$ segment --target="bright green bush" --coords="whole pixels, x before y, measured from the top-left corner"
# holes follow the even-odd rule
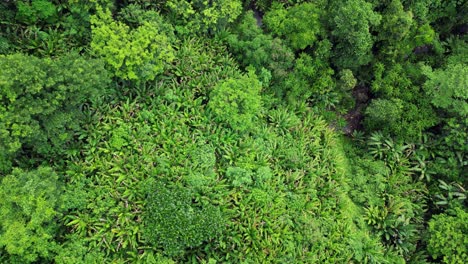
[[[339,78],[338,85],[337,85],[341,90],[345,91],[349,91],[353,89],[357,84],[357,81],[354,76],[351,70],[347,69],[345,69],[339,72]]]
[[[321,26],[319,20],[321,13],[319,8],[313,3],[301,3],[287,9],[281,6],[274,6],[273,9],[265,14],[264,21],[268,29],[276,35],[279,36],[284,36],[286,40],[294,50],[302,50],[309,46],[312,46],[317,39],[317,35],[321,34]]]
[[[116,76],[126,80],[137,80],[141,81],[154,80],[155,77],[163,72],[167,64],[171,62],[174,58],[173,49],[168,36],[160,29],[164,26],[153,21],[145,21],[137,28],[133,30],[123,23],[113,19],[110,11],[106,10],[98,9],[97,14],[91,18],[93,36],[91,44],[92,51],[98,56],[102,58],[111,68]]]
[[[38,22],[38,20],[44,20],[50,22],[54,22],[54,19],[57,19],[57,8],[54,4],[47,0],[34,0],[30,1],[18,1],[17,6],[18,11],[16,17],[20,21],[24,23],[31,24]]]
[[[60,197],[61,191],[58,182],[58,176],[51,168],[45,167],[41,167],[36,170],[28,171],[24,171],[20,169],[14,169],[12,173],[1,178],[0,186],[0,247],[4,247],[6,251],[10,256],[12,260],[16,260],[22,263],[31,263],[42,260],[46,261],[50,261],[59,249],[58,244],[55,240],[57,233],[58,226],[56,221],[59,214],[58,210],[60,202]]]
[[[396,131],[404,129],[401,125],[400,120],[403,110],[403,101],[399,99],[393,99],[389,100],[385,99],[377,99],[372,101],[366,110],[367,117],[366,122],[367,128],[371,130],[378,129],[387,129],[383,131],[385,131],[387,134],[389,129]]]
[[[239,75],[238,65],[235,60],[228,55],[225,47],[220,42],[201,39],[199,38],[188,38],[181,42],[177,48],[174,61],[168,74],[174,79],[179,81],[179,89],[176,91],[192,91],[196,98],[201,97],[206,100],[209,96],[210,92],[219,84],[220,80],[227,79]]]
[[[253,183],[252,176],[253,173],[249,170],[237,167],[229,167],[226,172],[226,177],[232,181],[232,185],[235,187],[248,187]]]
[[[455,116],[466,117],[468,116],[468,77],[467,79],[468,73],[467,65],[460,62],[449,63],[446,68],[433,71],[428,67],[424,68],[425,73],[428,78],[424,86],[425,91],[430,98],[431,102],[434,106],[442,109]]]
[[[400,140],[404,140],[414,142],[419,138],[425,130],[438,124],[439,120],[428,96],[425,96],[420,86],[422,75],[419,68],[409,64],[396,64],[386,67],[382,64],[378,63],[374,72],[376,78],[372,83],[372,90],[378,97],[371,101],[365,112],[366,116],[364,122],[366,129],[371,131],[380,130]]]
[[[208,33],[210,34],[218,32],[226,28],[231,23],[235,21],[238,16],[242,13],[242,2],[238,0],[223,0],[211,2],[198,0],[194,1],[178,0],[168,0],[165,5],[170,11],[169,16],[179,33],[186,35],[204,34]]]
[[[231,78],[219,84],[211,93],[208,105],[211,111],[213,111],[219,121],[225,122],[232,128],[239,131],[244,131],[254,127],[254,122],[257,116],[261,115],[262,107],[260,92],[262,88],[260,83],[254,73],[249,73],[248,75],[244,75],[237,78]]]
[[[468,213],[462,209],[458,208],[454,210],[453,214],[445,214],[435,215],[429,222],[429,227],[428,250],[433,258],[442,260],[443,263],[465,263],[468,258],[468,238],[466,234],[468,233]]]
[[[401,1],[399,0],[393,0],[379,3],[379,4],[384,6],[381,11],[382,17],[382,21],[377,30],[378,34],[377,40],[379,41],[375,45],[379,51],[379,61],[391,64],[402,59],[410,54],[413,48],[416,47],[415,42],[415,31],[417,24],[413,19],[413,12],[406,10]],[[421,46],[427,43],[422,44],[418,43]]]
[[[274,94],[279,97],[283,97],[284,93],[284,81],[293,65],[294,59],[294,55],[292,51],[284,41],[278,37],[274,38],[270,35],[264,33],[257,24],[252,11],[247,11],[239,20],[238,24],[229,32],[231,33],[226,32],[226,36],[220,35],[226,42],[230,51],[234,56],[243,68],[253,67],[264,89],[264,93]]]

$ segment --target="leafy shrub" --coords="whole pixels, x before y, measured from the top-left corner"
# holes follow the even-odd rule
[[[41,167],[36,170],[30,171],[24,171],[20,169],[14,169],[12,174],[7,175],[1,179],[0,188],[0,247],[5,247],[6,252],[23,263],[30,263],[41,259],[50,261],[59,248],[55,240],[57,229],[56,219],[59,214],[58,210],[60,201],[60,189],[58,183],[58,176],[51,168],[45,167]]]
[[[398,131],[405,128],[399,127],[398,124],[402,115],[403,107],[403,101],[399,99],[389,99],[391,100],[383,99],[377,99],[372,101],[366,110],[366,125],[369,130],[381,129],[385,129],[385,133],[389,133],[389,129],[396,131]]]
[[[323,41],[318,44],[316,56],[313,57],[305,53],[301,53],[299,57],[295,62],[294,70],[286,79],[283,87],[287,100],[290,105],[297,105],[303,102],[311,102],[315,107],[319,108],[326,107],[326,108],[335,106],[337,97],[333,91],[335,85],[332,76],[334,72],[327,63],[327,55],[323,53],[328,53],[329,42]]]
[[[268,167],[264,166],[259,168],[258,169],[254,177],[256,184],[261,185],[265,184],[273,177],[271,169]]]
[[[244,75],[237,78],[231,78],[219,84],[210,94],[210,100],[208,104],[210,110],[214,112],[216,116],[220,121],[225,122],[231,126],[234,130],[243,131],[247,130],[253,127],[255,118],[260,115],[262,108],[262,103],[260,93],[262,88],[260,83],[254,73],[250,72],[248,75]]]
[[[173,256],[182,254],[186,248],[192,248],[200,246],[204,242],[213,239],[222,232],[224,223],[221,213],[217,208],[210,204],[202,205],[197,205],[192,202],[192,196],[189,190],[182,187],[169,187],[157,182],[150,190],[147,200],[145,219],[145,235],[151,243],[164,249],[164,253],[169,256]]]
[[[170,10],[170,14],[173,24],[177,25],[176,30],[180,33],[185,35],[192,34],[198,34],[215,33],[226,28],[231,23],[235,21],[238,16],[242,13],[242,2],[238,0],[224,0],[213,2],[209,2],[198,0],[194,1],[178,0],[168,0],[166,3],[166,7]]]
[[[442,180],[438,180],[439,184],[439,191],[435,195],[436,200],[435,204],[439,206],[446,206],[450,208],[454,207],[463,206],[463,202],[466,200],[468,192],[463,187],[461,184],[452,182],[448,184]]]
[[[28,1],[18,1],[17,6],[18,11],[16,16],[18,20],[24,23],[31,24],[38,22],[38,20],[46,20],[53,23],[53,19],[57,19],[57,10],[54,4],[47,0],[32,0],[29,4]]]
[[[382,8],[381,15],[382,13],[382,20],[377,31],[378,35],[375,47],[378,47],[380,55],[379,61],[385,61],[391,64],[402,59],[409,54],[414,47],[415,41],[414,30],[416,22],[413,19],[413,12],[404,10],[405,8],[400,0],[385,1],[385,3],[381,2]]]
[[[424,86],[427,94],[431,99],[431,103],[436,107],[440,108],[455,116],[466,117],[468,116],[468,81],[466,77],[468,74],[468,70],[465,63],[449,63],[445,69],[433,71],[428,67],[423,68],[428,79]]]
[[[234,187],[247,187],[253,183],[252,176],[253,175],[252,171],[243,168],[235,167],[229,167],[226,172],[226,177],[231,180]]]
[[[347,69],[346,69],[339,71],[339,79],[338,84],[337,86],[343,91],[349,91],[353,89],[357,84],[357,81],[354,76],[351,70]]]
[[[428,250],[432,257],[437,259],[441,259],[443,263],[465,263],[468,258],[468,238],[466,234],[468,234],[468,213],[457,207],[453,212],[453,214],[445,214],[435,215],[429,222],[429,227]]]
[[[309,46],[312,46],[316,40],[321,30],[321,26],[319,21],[320,13],[320,9],[313,3],[302,3],[293,6],[293,7],[286,9],[280,5],[274,5],[272,9],[264,16],[264,21],[270,31],[279,36],[284,36],[287,42],[289,42],[291,47],[296,50],[302,50]]]
[[[170,75],[173,79],[178,81],[177,89],[174,91],[183,91],[188,95],[187,91],[193,92],[195,97],[201,97],[205,100],[207,100],[211,91],[219,84],[221,80],[227,79],[239,75],[238,66],[234,59],[228,55],[226,49],[221,43],[198,38],[188,38],[181,42],[177,47],[177,51],[175,54],[175,59],[169,69]]]
[[[165,65],[171,62],[174,58],[173,49],[169,39],[162,29],[165,26],[152,21],[144,21],[141,26],[133,30],[126,25],[113,19],[110,11],[106,10],[98,9],[97,14],[91,18],[93,38],[92,36],[91,48],[96,55],[103,58],[106,63],[112,68],[116,76],[126,80],[138,80],[142,81],[153,80],[156,76],[164,71]]]
[[[379,133],[373,133],[368,140],[368,149],[349,153],[353,164],[353,176],[351,180],[352,192],[352,199],[364,206],[364,214],[363,218],[370,227],[374,234],[380,237],[382,244],[397,255],[407,260],[415,255],[418,249],[415,245],[421,240],[419,234],[423,229],[423,216],[425,212],[427,191],[423,182],[413,180],[411,176],[413,172],[410,168],[411,165],[409,161],[413,153],[411,146],[399,144]],[[369,154],[374,156],[374,160],[370,158]],[[351,156],[359,154],[359,158]]]
[[[258,27],[251,11],[247,11],[242,17],[238,25],[233,29],[233,33],[226,37],[226,40],[230,50],[238,61],[240,65],[244,67],[253,66],[260,78],[265,88],[269,88],[264,80],[269,78],[263,78],[271,74],[271,85],[281,86],[281,82],[285,79],[293,65],[294,57],[292,50],[288,47],[284,41],[279,38],[275,38],[265,33]]]
[[[284,132],[285,133],[292,130],[294,127],[298,125],[300,121],[298,117],[290,110],[286,108],[280,107],[282,108],[272,109],[268,112],[268,118],[271,124],[272,125],[277,129]]]
[[[68,237],[62,246],[61,250],[57,254],[54,259],[55,263],[62,264],[85,263],[102,263],[106,261],[104,254],[97,249],[89,249],[85,246],[86,242],[76,236]]]

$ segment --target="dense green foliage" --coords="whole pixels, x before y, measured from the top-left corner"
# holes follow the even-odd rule
[[[80,126],[80,118],[83,114],[79,109],[86,102],[91,100],[97,102],[107,88],[108,76],[100,61],[83,58],[75,54],[68,55],[59,59],[40,58],[19,54],[0,55],[0,86],[0,100],[2,104],[0,108],[0,153],[0,171],[7,171],[11,168],[12,162],[21,159],[25,166],[35,161],[35,156],[42,155],[46,158],[51,159],[58,158],[68,150],[73,151],[72,140],[74,133]]]
[[[468,6],[465,1],[407,0],[223,1],[177,0],[157,1],[135,0],[92,0],[88,1],[20,0],[0,2],[0,263],[398,263],[466,263],[468,250],[468,73],[467,18]]]
[[[210,94],[210,100],[208,106],[214,114],[218,117],[219,121],[228,123],[232,129],[242,131],[253,127],[255,123],[255,117],[261,113],[261,98],[260,94],[261,88],[261,83],[257,80],[255,75],[250,74],[250,76],[243,76],[235,79],[231,78],[219,84]]]
[[[125,80],[151,80],[164,71],[164,65],[171,62],[173,58],[172,48],[167,35],[159,32],[161,28],[169,26],[163,23],[156,13],[148,16],[146,20],[142,21],[142,25],[132,31],[126,24],[114,21],[109,10],[103,11],[99,8],[97,14],[91,18],[93,38],[92,37],[91,47],[94,53],[99,57],[103,57],[104,61],[115,71],[115,75]]]
[[[60,192],[58,184],[58,175],[51,168],[41,167],[36,170],[26,172],[16,168],[12,173],[2,178],[0,189],[0,200],[1,212],[0,217],[2,228],[2,232],[0,238],[0,245],[12,256],[12,260],[22,263],[28,263],[36,260],[40,258],[51,260],[58,249],[57,242],[53,239],[56,237],[58,225],[56,224],[55,220],[58,215]]]
[[[148,197],[149,203],[147,207],[146,226],[145,232],[148,239],[151,244],[161,246],[166,254],[170,256],[184,253],[185,248],[193,248],[198,246],[205,241],[212,239],[220,235],[224,225],[219,209],[211,205],[200,208],[192,204],[192,196],[187,190],[181,189],[172,190],[160,184],[150,191]]]
[[[460,209],[457,209],[453,215],[449,215],[443,214],[434,216],[429,223],[429,233],[430,237],[428,241],[428,252],[435,258],[442,258],[442,261],[446,263],[464,263],[468,256],[468,250],[466,246],[468,242],[468,239],[466,235],[468,232],[468,216],[467,212]]]

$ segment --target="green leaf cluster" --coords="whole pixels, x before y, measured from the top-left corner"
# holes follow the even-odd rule
[[[334,48],[334,54],[333,59],[335,64],[340,68],[346,68],[354,70],[361,66],[368,64],[372,59],[372,55],[371,50],[373,45],[374,39],[371,33],[373,27],[378,26],[381,21],[381,15],[374,11],[371,4],[363,0],[348,0],[346,1],[331,1],[331,7],[334,10],[329,14],[330,18],[331,35],[333,39],[337,44]]]
[[[146,207],[145,224],[145,235],[150,243],[162,247],[167,256],[182,255],[185,249],[200,246],[203,242],[214,239],[221,234],[224,228],[224,221],[219,209],[211,205],[194,204],[189,190],[183,187],[170,188],[161,183],[157,183],[149,189],[149,193],[147,198],[148,202]]]
[[[321,25],[319,19],[321,15],[320,9],[314,3],[302,3],[287,9],[281,6],[275,6],[264,16],[264,21],[268,29],[277,36],[284,36],[294,50],[302,50],[309,46],[312,46],[316,40],[321,30]]]
[[[252,128],[256,117],[260,115],[262,110],[262,100],[260,94],[262,87],[255,74],[251,72],[247,75],[243,75],[236,79],[232,78],[220,83],[210,94],[210,101],[208,106],[212,112],[216,115],[217,119],[228,124],[233,130],[244,131]]]
[[[445,214],[435,215],[429,222],[429,227],[428,250],[434,259],[439,259],[444,263],[464,263],[468,256],[468,239],[466,235],[468,231],[468,213],[457,207],[452,214]]]
[[[144,21],[140,26],[133,30],[128,26],[121,22],[113,20],[110,10],[97,9],[97,14],[91,18],[93,38],[92,37],[91,47],[96,56],[101,57],[110,67],[116,76],[126,80],[136,80],[143,81],[152,80],[164,71],[166,65],[174,59],[173,49],[169,38],[161,29],[166,24],[161,24],[151,21]]]
[[[41,167],[36,170],[28,171],[24,171],[20,169],[14,169],[11,174],[2,177],[0,185],[0,247],[4,248],[7,253],[19,262],[26,263],[32,263],[39,260],[50,261],[54,255],[59,249],[58,244],[55,239],[58,226],[56,221],[59,216],[59,210],[61,189],[59,186],[58,176],[50,167]]]
[[[54,4],[47,0],[33,0],[29,3],[24,1],[18,1],[17,6],[18,11],[16,16],[18,20],[24,23],[31,24],[35,23],[39,20],[46,20],[49,22],[54,22],[53,19],[56,19],[57,14],[56,7]]]
[[[245,67],[252,66],[254,67],[259,78],[266,75],[272,75],[267,81],[262,80],[265,86],[271,85],[273,91],[282,89],[282,83],[287,76],[291,68],[293,67],[294,55],[290,48],[280,38],[275,38],[263,32],[256,22],[252,12],[246,12],[241,18],[238,24],[226,38],[227,43],[230,51],[235,57],[241,66]],[[274,88],[276,85],[278,88]]]
[[[176,30],[181,34],[186,35],[195,33],[196,34],[212,34],[224,30],[227,26],[235,21],[242,13],[242,2],[238,0],[227,0],[213,1],[213,2],[198,0],[194,1],[178,0],[169,0],[164,4],[170,11],[170,20],[176,25]]]
[[[41,59],[31,56],[16,54],[5,56],[0,56],[0,66],[2,70],[0,74],[0,130],[0,166],[1,170],[8,170],[14,158],[20,154],[34,161],[34,156],[39,154],[51,157],[64,154],[73,137],[73,133],[79,128],[81,116],[80,107],[91,98],[96,102],[98,96],[104,93],[108,82],[107,74],[101,62],[94,60],[87,60],[74,54],[56,60],[48,59]]]

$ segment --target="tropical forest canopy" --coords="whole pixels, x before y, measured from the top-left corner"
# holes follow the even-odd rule
[[[0,263],[434,263],[467,263],[468,259],[468,15],[468,2],[457,0],[160,0],[9,0],[0,2]]]

